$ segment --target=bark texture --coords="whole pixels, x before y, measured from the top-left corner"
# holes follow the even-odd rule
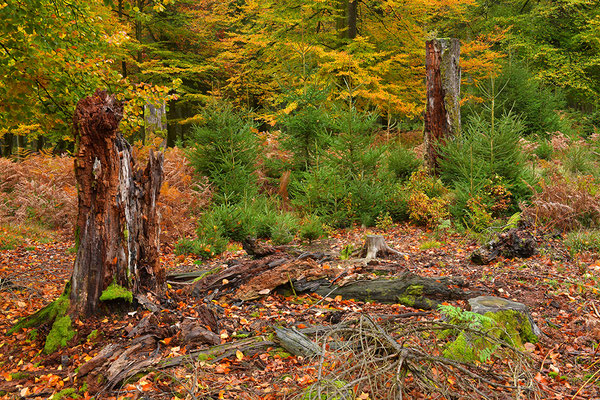
[[[130,290],[133,294],[150,292],[159,293],[164,289],[165,273],[158,262],[159,240],[159,217],[156,206],[162,179],[163,153],[151,153],[145,169],[137,169],[131,154],[131,147],[118,131],[118,124],[122,117],[122,105],[104,91],[97,91],[94,95],[81,100],[76,107],[74,118],[74,127],[78,148],[75,164],[75,173],[78,185],[78,215],[76,228],[77,254],[71,281],[70,314],[74,316],[86,316],[94,313],[98,307],[100,295],[110,284],[114,283]]]
[[[459,63],[460,43],[458,39],[435,39],[426,41],[427,101],[425,115],[424,137],[426,148],[425,158],[427,167],[431,172],[436,173],[438,168],[438,147],[447,138],[459,134],[461,125],[460,114],[460,91],[461,71]]]

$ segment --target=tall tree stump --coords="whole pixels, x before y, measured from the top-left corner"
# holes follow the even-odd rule
[[[424,135],[425,147],[425,159],[427,167],[431,173],[437,173],[439,152],[438,147],[447,138],[459,134],[461,129],[460,106],[460,91],[461,71],[459,63],[460,43],[458,39],[434,39],[426,42],[426,49],[427,101],[425,115]]]
[[[159,263],[159,217],[156,206],[162,179],[163,153],[151,153],[146,169],[138,169],[131,155],[131,147],[117,129],[122,116],[123,106],[104,91],[97,91],[94,95],[81,100],[76,107],[74,118],[74,128],[78,147],[75,165],[75,172],[78,185],[78,213],[76,229],[77,254],[71,281],[69,314],[73,316],[85,316],[93,313],[97,310],[101,294],[112,284],[120,286],[135,295],[150,292],[157,294],[164,290],[165,272]]]

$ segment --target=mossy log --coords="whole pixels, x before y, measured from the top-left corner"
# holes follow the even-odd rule
[[[411,273],[406,273],[397,278],[391,279],[379,279],[355,282],[339,287],[320,286],[315,292],[321,295],[335,296],[339,295],[346,299],[352,299],[362,301],[374,301],[382,303],[397,303],[419,309],[435,309],[440,302],[471,297],[472,293],[455,288],[452,286],[466,286],[462,278],[443,277],[439,278],[422,277]]]

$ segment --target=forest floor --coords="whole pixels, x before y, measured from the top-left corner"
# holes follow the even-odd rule
[[[319,360],[293,356],[274,345],[257,351],[236,350],[235,342],[243,343],[252,337],[272,335],[274,326],[295,326],[299,328],[332,323],[332,314],[355,315],[410,315],[417,310],[397,304],[385,305],[309,295],[288,296],[272,294],[253,301],[237,302],[216,299],[212,302],[219,308],[219,334],[222,344],[234,344],[233,351],[216,358],[195,361],[159,371],[146,371],[111,389],[76,378],[77,370],[108,344],[126,342],[128,334],[148,312],[140,308],[126,313],[111,313],[83,322],[75,321],[76,335],[65,347],[50,355],[42,352],[49,327],[25,330],[9,336],[3,336],[20,318],[34,312],[58,297],[71,273],[74,259],[73,242],[58,234],[54,239],[46,244],[24,238],[13,250],[0,250],[0,398],[71,398],[122,399],[126,398],[251,399],[308,398],[301,393],[321,375]],[[396,225],[383,234],[389,246],[406,255],[394,260],[379,260],[380,271],[352,269],[364,278],[383,273],[393,275],[408,271],[424,276],[461,276],[469,283],[468,290],[519,301],[529,306],[534,320],[543,332],[538,344],[525,346],[533,361],[533,375],[539,388],[538,398],[557,399],[600,399],[600,359],[597,352],[600,339],[600,261],[596,253],[569,254],[558,237],[540,237],[538,254],[528,259],[500,259],[490,265],[480,266],[470,262],[469,255],[477,246],[475,240],[455,233],[435,232],[408,225]],[[207,270],[239,258],[247,257],[243,250],[234,248],[223,255],[202,265],[193,259],[174,255],[167,247],[160,258],[169,272]],[[170,315],[197,317],[196,307],[200,301],[187,293],[185,286],[173,284],[168,291],[172,301],[171,307],[161,313],[160,324],[170,325]],[[337,231],[334,236],[311,245],[337,253],[350,244],[357,248],[362,244],[366,232],[362,229]],[[159,349],[163,358],[178,358],[192,350],[176,335],[162,339]],[[432,321],[441,319],[440,313],[434,310],[416,313],[405,320]],[[443,398],[416,393],[409,398]],[[457,300],[449,303],[464,308],[467,301]],[[498,398],[516,398],[515,393],[503,393]],[[355,393],[353,398],[368,399],[367,394]],[[329,264],[344,265],[344,261],[333,261]]]

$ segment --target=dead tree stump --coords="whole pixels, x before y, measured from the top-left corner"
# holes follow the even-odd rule
[[[134,295],[149,292],[159,293],[164,290],[165,272],[159,263],[159,217],[156,206],[162,180],[163,153],[151,153],[145,169],[138,169],[131,155],[131,147],[117,129],[122,116],[122,105],[104,91],[97,91],[94,95],[81,100],[76,107],[74,118],[74,127],[77,143],[77,157],[75,163],[75,172],[78,185],[78,214],[76,228],[77,255],[71,280],[69,315],[84,316],[92,314],[97,310],[101,294],[112,284],[120,286]]]
[[[389,247],[382,235],[367,235],[365,242],[360,254],[360,257],[369,260],[377,258],[378,255],[389,254],[400,255],[403,254]]]
[[[460,115],[460,92],[461,70],[459,65],[460,43],[458,39],[434,39],[426,42],[427,103],[425,114],[424,139],[425,143],[425,161],[430,173],[436,173],[438,168],[439,146],[447,138],[459,134],[461,122]]]

